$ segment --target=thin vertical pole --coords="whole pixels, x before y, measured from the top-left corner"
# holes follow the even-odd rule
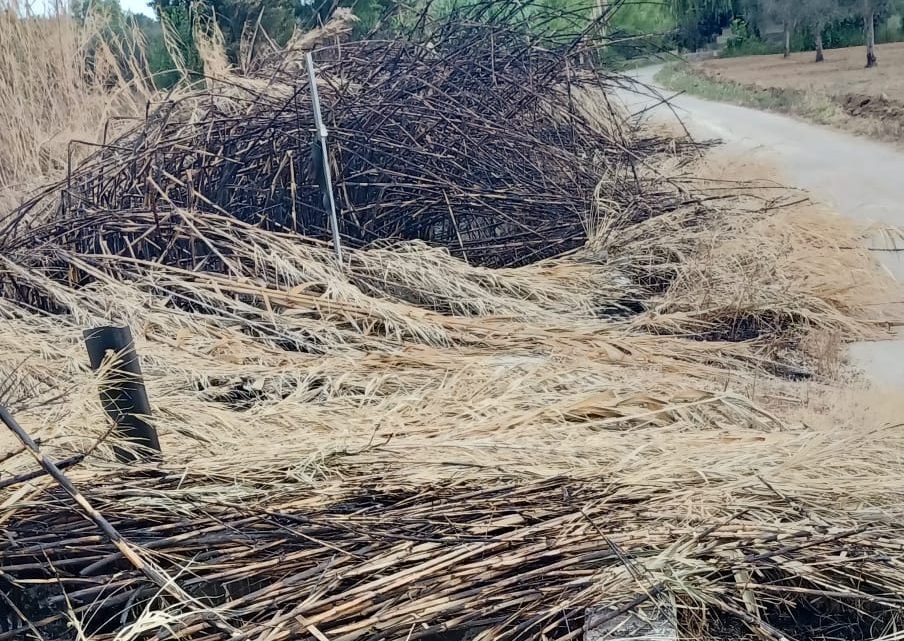
[[[342,263],[342,252],[339,234],[336,206],[334,197],[330,165],[327,147],[327,130],[323,122],[313,60],[311,52],[306,52],[306,61],[315,125],[317,130],[315,134],[320,144],[320,158],[322,165],[323,184],[321,188],[324,192],[324,205],[329,209],[333,244],[337,259]]]
[[[127,448],[113,446],[117,457],[121,462],[133,462],[137,460],[155,460],[161,450],[156,429],[144,419],[151,414],[149,402],[132,336],[128,327],[106,326],[85,330],[84,337],[92,369],[96,371],[104,364],[107,354],[112,352],[116,360],[111,363],[113,374],[110,381],[105,381],[100,391],[103,408],[116,425],[118,436],[138,446],[138,454]]]

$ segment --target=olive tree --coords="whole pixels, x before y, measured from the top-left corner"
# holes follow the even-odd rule
[[[811,28],[815,42],[815,63],[824,61],[823,40],[823,32],[827,24],[846,15],[841,0],[800,0],[800,17],[802,22]]]
[[[875,25],[877,14],[886,8],[889,4],[888,0],[862,0],[862,12],[864,24],[867,61],[866,67],[869,68],[875,67],[878,63],[878,57],[876,52],[875,31]]]
[[[880,15],[884,14],[893,4],[891,0],[840,0],[846,15],[860,15],[863,21],[864,31],[864,38],[866,49],[866,68],[872,68],[878,64],[878,57],[876,49],[875,32],[875,24]]]
[[[759,13],[766,18],[782,25],[783,33],[783,55],[787,58],[790,54],[790,45],[791,35],[797,25],[801,22],[804,15],[802,7],[808,0],[759,0],[758,5]]]

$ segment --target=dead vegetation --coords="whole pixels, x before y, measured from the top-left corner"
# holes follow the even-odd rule
[[[549,139],[535,126],[527,143],[577,165],[565,185],[522,184],[531,194],[502,192],[503,214],[456,201],[463,193],[494,194],[466,171],[448,172],[429,188],[415,188],[391,168],[409,160],[389,153],[379,165],[398,195],[381,217],[398,219],[385,238],[355,242],[340,265],[325,242],[307,155],[293,157],[296,179],[289,180],[274,149],[275,131],[307,146],[310,132],[273,114],[271,129],[238,126],[236,141],[207,119],[211,109],[259,123],[277,102],[305,104],[305,76],[276,73],[263,96],[260,76],[230,75],[167,106],[6,218],[0,261],[0,369],[8,373],[3,401],[55,460],[87,452],[85,461],[66,473],[139,555],[163,569],[186,599],[158,589],[46,477],[24,481],[10,476],[35,470],[35,463],[11,444],[0,482],[2,639],[32,637],[109,639],[426,639],[583,639],[587,608],[659,614],[689,638],[718,638],[728,630],[765,638],[896,638],[902,591],[900,428],[864,413],[802,422],[805,409],[838,394],[818,345],[882,334],[877,305],[889,287],[852,229],[765,182],[742,185],[706,168],[690,144],[640,129],[611,107],[597,113],[569,95],[604,99],[607,85],[577,87],[574,41],[517,54],[495,25],[483,31],[494,61],[543,61],[509,71],[529,91],[504,80],[502,68],[478,64],[467,70],[483,102],[496,86],[521,92],[511,138],[473,113],[453,125],[486,132],[485,151],[434,141],[445,163],[508,158],[497,173],[514,186],[523,174],[505,154],[521,149],[519,114],[534,123],[600,120],[601,128],[566,128]],[[98,377],[83,366],[82,328],[112,322],[130,325],[136,337],[164,453],[164,463],[127,468],[115,463],[97,393]],[[421,239],[413,220],[447,193],[452,213],[474,211],[498,225],[483,240],[483,256],[493,256],[487,238],[503,238],[497,259],[466,261],[454,233]],[[474,49],[479,14],[426,26],[436,61]],[[571,246],[528,206],[535,192],[564,197],[594,170],[599,180],[560,205],[569,216]],[[509,246],[511,219],[550,236],[550,257],[530,263]],[[438,123],[470,94],[423,103],[424,113],[405,130],[414,149],[431,141],[417,123]],[[391,79],[433,96],[451,68],[437,63]],[[289,203],[313,221],[304,235],[270,212]],[[236,149],[256,168],[254,176],[224,175]],[[339,129],[335,146],[340,159],[367,145]],[[259,199],[273,184],[283,189],[270,210]],[[383,43],[394,56],[411,43]],[[228,186],[223,199],[205,186]],[[367,200],[345,199],[350,211]]]
[[[112,38],[102,20],[92,18],[82,27],[66,14],[45,17],[17,18],[4,1],[0,1],[0,207],[5,212],[18,202],[19,196],[58,178],[65,173],[69,160],[77,162],[93,149],[71,141],[100,142],[107,126],[116,131],[116,119],[142,116],[153,91],[142,69],[138,52],[129,52],[127,43]]]
[[[691,201],[676,190],[656,192],[652,178],[634,176],[634,164],[671,147],[692,152],[693,144],[641,136],[609,114],[603,92],[610,80],[605,74],[577,70],[564,61],[562,47],[526,47],[518,31],[462,22],[455,32],[412,33],[407,41],[368,40],[321,47],[317,53],[319,79],[329,127],[336,203],[343,213],[338,231],[345,245],[358,248],[397,240],[420,240],[443,247],[472,264],[509,268],[560,255],[583,245],[603,206],[619,210],[619,227],[661,215]],[[294,52],[251,71],[207,81],[207,89],[173,97],[142,125],[115,140],[46,193],[2,220],[5,252],[47,243],[84,248],[105,244],[116,254],[124,242],[131,257],[171,264],[194,264],[191,250],[183,242],[168,245],[139,227],[141,217],[151,216],[164,226],[174,223],[172,211],[182,209],[223,215],[264,228],[327,240],[331,237],[320,188],[319,164],[309,151],[313,119],[307,87],[296,84],[304,69],[303,58]],[[134,233],[105,225],[111,208],[138,225]],[[222,271],[233,271],[224,253]],[[624,137],[631,136],[632,148],[625,149]]]

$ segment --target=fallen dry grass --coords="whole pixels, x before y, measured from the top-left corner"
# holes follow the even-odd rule
[[[107,429],[96,393],[98,380],[84,365],[81,328],[114,319],[134,329],[169,472],[126,480],[103,444],[73,476],[130,539],[159,529],[158,559],[181,569],[178,582],[207,605],[171,604],[136,592],[130,601],[144,606],[118,638],[138,638],[164,624],[200,638],[219,638],[208,622],[221,616],[241,639],[264,624],[272,640],[314,631],[331,639],[375,638],[371,625],[396,638],[465,626],[482,639],[517,637],[520,621],[561,639],[589,605],[617,607],[636,599],[688,629],[698,618],[709,636],[723,615],[772,634],[786,604],[806,598],[782,586],[870,609],[883,622],[902,574],[895,532],[904,488],[903,441],[891,407],[876,408],[861,392],[841,391],[830,370],[798,383],[777,378],[794,352],[800,371],[817,364],[799,349],[803,338],[881,335],[871,304],[889,287],[847,223],[801,204],[783,209],[762,206],[779,195],[769,186],[723,201],[705,226],[688,225],[699,212],[692,205],[673,220],[619,233],[570,257],[510,270],[476,269],[437,250],[415,245],[353,252],[341,269],[326,248],[270,233],[187,212],[178,212],[199,233],[242,252],[244,275],[227,278],[98,254],[69,257],[97,276],[96,284],[76,291],[3,259],[3,270],[65,305],[69,312],[51,317],[6,300],[1,303],[0,364],[20,382],[15,414],[57,459],[91,446]],[[66,594],[49,594],[90,631],[102,614],[104,589],[72,581]],[[640,313],[623,317],[617,309],[642,293],[640,273],[665,270],[661,249],[668,246],[677,278]],[[9,489],[0,503],[0,521],[41,519],[41,481]],[[34,538],[53,559],[64,560],[45,541],[92,535],[75,514]],[[746,340],[699,340],[707,332],[729,332],[738,318],[767,320]],[[109,576],[110,586],[128,595],[141,580]],[[292,536],[269,523],[284,514],[314,522],[286,521]],[[90,561],[109,554],[103,543],[82,548]],[[275,612],[269,606],[301,592],[310,596]],[[30,538],[6,554],[27,562]],[[698,193],[727,187],[715,180],[695,183]],[[9,470],[31,469],[19,455],[4,463]],[[855,549],[864,556],[854,573],[845,555]],[[224,553],[202,561],[219,544]]]
[[[1,302],[8,325],[0,352],[3,368],[33,381],[30,389],[46,395],[74,386],[65,403],[21,412],[21,419],[40,435],[59,439],[106,429],[94,398],[95,379],[82,365],[81,328],[116,318],[136,330],[164,441],[177,459],[210,455],[214,461],[252,441],[282,441],[298,425],[306,425],[302,458],[323,458],[318,452],[354,450],[386,439],[422,461],[435,443],[437,460],[456,458],[446,448],[477,458],[484,445],[467,446],[470,438],[502,452],[509,437],[521,443],[526,428],[553,448],[574,421],[603,426],[719,422],[724,411],[745,424],[767,420],[746,393],[753,378],[806,373],[828,385],[833,368],[818,369],[827,343],[881,336],[883,317],[877,302],[894,294],[849,222],[801,202],[774,209],[787,195],[766,182],[746,189],[715,175],[709,180],[687,178],[696,171],[685,168],[674,179],[679,187],[721,195],[702,226],[695,205],[626,229],[608,229],[605,217],[599,222],[602,240],[569,258],[501,271],[472,267],[442,251],[415,244],[353,252],[342,270],[332,261],[330,249],[208,215],[177,212],[183,223],[232,255],[244,255],[231,276],[193,272],[117,256],[73,253],[68,260],[96,278],[97,284],[76,291],[3,258],[4,269],[20,286],[31,287],[70,310],[65,316],[46,316],[9,301]],[[669,288],[652,298],[642,282],[672,271]],[[532,451],[514,450],[513,465],[527,469],[538,464]],[[574,444],[591,468],[596,467],[582,438]],[[559,471],[581,463],[570,457],[564,467],[551,457],[545,462]],[[718,161],[727,176],[736,170],[724,158]],[[626,310],[642,302],[647,311],[627,315]]]

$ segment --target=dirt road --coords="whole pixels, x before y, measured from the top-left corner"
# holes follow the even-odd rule
[[[624,92],[622,100],[633,113],[648,109],[650,118],[673,122],[677,115],[695,138],[721,138],[727,147],[776,167],[788,184],[808,190],[814,199],[825,203],[843,215],[862,222],[872,221],[904,227],[904,153],[890,146],[798,121],[788,117],[681,95],[670,100],[675,113],[666,106],[655,106],[658,100],[653,96]],[[855,344],[851,349],[851,360],[877,383],[904,389],[904,338],[897,341]],[[904,279],[904,252],[876,252],[882,263],[899,281]],[[633,75],[640,81],[652,85],[658,66],[636,70]],[[874,247],[884,247],[884,240],[878,237],[873,240]]]

